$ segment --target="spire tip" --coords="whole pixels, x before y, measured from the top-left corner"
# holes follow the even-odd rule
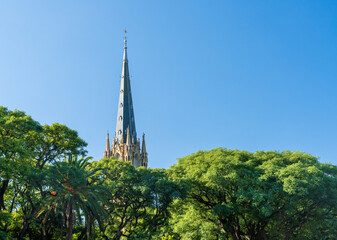
[[[127,37],[127,31],[125,27],[124,31],[125,35],[124,40],[124,46],[126,49]]]

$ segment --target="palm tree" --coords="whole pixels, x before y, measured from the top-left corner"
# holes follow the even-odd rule
[[[90,157],[83,157],[79,159],[75,156],[69,155],[71,156],[65,158],[65,161],[57,162],[49,168],[48,175],[46,176],[49,189],[49,194],[45,199],[43,208],[39,211],[38,216],[45,214],[43,221],[43,228],[44,228],[50,212],[62,213],[65,218],[66,234],[66,240],[72,240],[73,227],[76,213],[80,222],[81,222],[83,214],[86,220],[87,234],[87,239],[90,239],[90,233],[94,225],[94,218],[99,222],[106,213],[103,204],[107,191],[101,186],[92,184],[92,178],[99,169],[89,169],[88,166]],[[61,229],[61,239],[63,234]],[[45,230],[43,229],[44,234],[45,234]]]

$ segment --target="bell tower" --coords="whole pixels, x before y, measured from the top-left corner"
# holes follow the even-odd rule
[[[110,147],[109,134],[107,134],[106,150],[104,152],[104,158],[109,158],[112,156],[118,159],[131,162],[133,166],[137,167],[142,166],[147,167],[148,161],[145,143],[145,136],[143,133],[142,144],[142,148],[140,145],[140,139],[137,139],[137,134],[135,125],[135,121],[131,90],[128,61],[127,54],[127,44],[126,31],[125,29],[124,48],[123,63],[119,96],[119,101],[117,111],[117,119],[115,136],[112,142],[111,149]]]

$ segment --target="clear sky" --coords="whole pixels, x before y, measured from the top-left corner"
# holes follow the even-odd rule
[[[96,1],[44,1],[0,1],[0,105],[24,111],[42,124],[62,123],[78,131],[80,136],[88,143],[88,155],[97,160],[103,156],[107,130],[114,135],[122,66],[124,28],[128,29],[128,53],[137,132],[139,137],[145,131],[150,167],[166,168],[175,163],[176,159],[200,150],[207,150],[218,147],[252,151],[261,150],[299,150],[319,157],[322,162],[337,163],[337,1],[284,0],[276,1],[183,1],[179,0],[161,1],[156,0]]]

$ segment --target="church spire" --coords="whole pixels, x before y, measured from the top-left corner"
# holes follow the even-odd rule
[[[124,48],[123,63],[121,81],[120,94],[119,99],[117,119],[116,130],[116,136],[119,141],[123,140],[123,144],[127,137],[127,128],[129,127],[130,134],[132,137],[132,141],[137,142],[137,135],[136,131],[134,114],[131,90],[128,61],[127,54],[127,44],[126,31],[125,29]]]
[[[104,152],[104,158],[114,157],[123,161],[131,162],[133,166],[137,167],[141,166],[146,168],[148,164],[148,155],[146,151],[145,140],[145,135],[143,135],[143,142],[141,143],[137,136],[135,124],[135,119],[134,114],[132,97],[129,70],[127,51],[127,42],[126,31],[125,29],[123,62],[121,79],[120,88],[119,101],[118,105],[117,116],[116,131],[110,148],[109,134],[107,134],[107,142],[106,148]]]

